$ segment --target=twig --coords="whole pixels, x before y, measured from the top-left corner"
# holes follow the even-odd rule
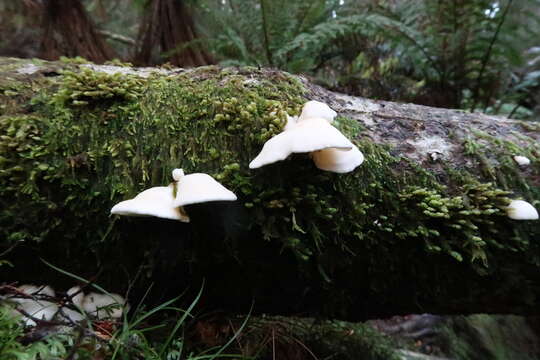
[[[112,40],[120,42],[128,45],[135,46],[137,42],[133,39],[129,37],[115,33],[105,30],[101,29],[97,32],[101,35]]]
[[[36,323],[36,325],[40,326],[44,325],[45,326],[60,326],[65,325],[65,323],[54,321],[46,320],[35,317],[24,310],[16,307],[15,310],[24,316],[32,320]]]
[[[514,108],[511,111],[508,116],[509,119],[511,119],[514,114],[518,109],[518,107],[519,109],[521,105],[520,104],[516,104]]]
[[[17,242],[16,242],[10,246],[10,247],[0,254],[0,258],[3,257],[13,250],[14,248],[20,244],[20,241],[19,241]]]

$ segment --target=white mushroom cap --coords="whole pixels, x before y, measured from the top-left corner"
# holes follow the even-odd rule
[[[176,180],[175,174],[178,175],[177,186],[177,193],[174,202],[174,206],[182,206],[199,203],[215,201],[232,201],[237,200],[236,195],[214,179],[210,175],[202,173],[196,173],[179,176],[184,172],[180,169],[175,169],[173,172],[173,176]]]
[[[12,300],[16,303],[16,307],[24,311],[33,317],[44,320],[51,320],[58,311],[58,307],[55,303],[42,300],[27,298],[13,298]],[[28,295],[45,295],[53,297],[55,294],[54,290],[49,286],[22,285],[17,289]],[[35,326],[36,322],[29,318],[23,316],[23,320],[26,326]]]
[[[170,184],[169,186],[164,187],[154,187],[146,190],[140,193],[134,198],[130,200],[123,201],[115,205],[111,210],[111,214],[131,216],[152,216],[185,222],[189,222],[189,218],[181,208],[174,204],[174,184]]]
[[[361,151],[355,146],[349,150],[345,150],[334,148],[328,148],[310,153],[317,168],[323,170],[338,173],[345,173],[353,171],[357,166],[361,165],[364,160],[364,157]]]
[[[326,104],[321,102],[312,100],[304,104],[301,114],[298,120],[298,122],[313,118],[320,118],[324,119],[330,123],[332,123],[334,119],[338,114],[333,110]]]
[[[283,131],[286,131],[291,129],[297,125],[298,120],[298,116],[292,116],[292,117],[287,114],[287,121]]]
[[[254,169],[269,164],[286,159],[291,153],[307,153],[328,148],[337,148],[345,150],[351,150],[354,146],[341,132],[330,124],[324,118],[312,118],[298,123],[292,128],[278,134],[270,139],[265,143],[261,152],[249,163],[249,168]]]
[[[175,182],[178,182],[185,174],[183,170],[184,169],[177,169],[179,168],[172,170],[172,176]]]
[[[74,305],[78,308],[82,310],[84,300],[85,296],[80,287],[76,286],[71,288],[67,291],[67,295],[70,296],[77,294],[71,298]],[[64,307],[63,312],[70,320],[76,322],[84,319],[85,317],[81,312],[77,311]]]
[[[55,292],[52,287],[51,287],[47,285],[42,286],[30,285],[22,285],[18,287],[18,290],[28,295],[45,295],[53,297],[55,296]]]
[[[517,220],[534,220],[539,219],[539,215],[536,209],[529,203],[523,200],[512,200],[506,209],[507,216],[512,219]]]
[[[122,296],[114,293],[108,294],[90,293],[85,296],[82,305],[82,307],[87,314],[98,318],[99,319],[110,318],[117,319],[121,317],[123,312],[127,308],[125,300]]]
[[[521,156],[517,155],[512,158],[516,161],[516,163],[521,166],[526,166],[530,165],[531,162],[530,159],[524,156]]]

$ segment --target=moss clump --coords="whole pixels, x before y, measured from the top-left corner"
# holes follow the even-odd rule
[[[460,195],[452,197],[444,197],[438,190],[416,187],[410,188],[399,195],[402,202],[401,206],[409,210],[412,217],[408,221],[404,221],[400,230],[395,233],[398,238],[418,237],[424,240],[428,251],[447,253],[459,261],[463,261],[463,252],[467,255],[468,260],[472,262],[479,260],[481,265],[487,268],[488,262],[485,249],[491,246],[505,248],[510,244],[506,241],[496,239],[499,231],[496,224],[506,216],[504,209],[509,203],[508,192],[494,188],[491,183],[483,184],[465,184]]]
[[[465,153],[477,167],[470,170],[466,173],[449,170],[453,181],[470,182],[471,177],[474,173],[479,177],[492,182],[500,189],[508,192],[507,198],[516,199],[522,198],[533,204],[536,208],[540,207],[540,144],[532,138],[520,133],[512,133],[513,137],[518,139],[525,145],[519,146],[511,141],[494,137],[484,132],[478,131],[471,131],[469,139],[464,143]],[[515,252],[527,251],[527,259],[530,263],[540,265],[540,244],[535,240],[539,237],[536,222],[513,222],[503,227],[498,222],[489,229],[499,228],[497,238],[506,240],[506,249]],[[531,161],[530,166],[520,167],[513,158],[516,154],[528,157]],[[489,242],[498,247],[504,248],[505,246],[501,241],[491,240]]]
[[[22,112],[20,106],[21,98],[25,99],[24,98],[25,93],[30,92],[29,86],[23,82],[7,76],[0,80],[0,116],[8,114],[18,113]],[[0,71],[0,77],[2,74]]]
[[[84,106],[91,104],[101,103],[104,101],[133,101],[139,98],[142,90],[142,80],[133,76],[126,76],[119,73],[110,74],[103,72],[95,72],[88,68],[82,68],[78,71],[64,71],[63,78],[59,91],[54,96],[55,101],[65,105]]]
[[[42,138],[45,122],[37,116],[8,116],[0,117],[0,168],[0,184],[1,182],[0,192],[2,208],[0,212],[0,222],[4,239],[11,243],[22,240],[40,241],[60,223],[59,219],[40,226],[40,222],[31,219],[39,219],[52,213],[58,207],[56,203],[48,198],[46,188],[40,188],[39,183],[51,179],[48,175],[50,171],[54,171],[54,166],[50,165],[49,149]],[[33,206],[24,206],[29,203]]]
[[[133,67],[133,64],[129,62],[120,61],[122,60],[116,58],[116,59],[111,60],[104,63],[106,65],[118,66],[123,67],[129,67],[129,68]]]

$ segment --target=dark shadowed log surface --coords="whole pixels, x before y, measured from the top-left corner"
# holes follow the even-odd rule
[[[254,300],[256,313],[323,315],[353,320],[416,312],[451,313],[538,313],[540,294],[540,221],[511,221],[504,211],[511,199],[522,198],[540,209],[540,123],[519,121],[460,111],[371,100],[333,93],[292,75],[270,69],[202,67],[188,70],[66,63],[0,58],[0,234],[3,249],[15,246],[5,257],[16,266],[3,272],[1,281],[45,282],[68,286],[71,280],[35,260],[39,256],[64,269],[116,289],[124,287],[139,274],[131,292],[134,299],[142,295],[150,282],[155,284],[151,299],[156,302],[175,295],[187,288],[196,292],[203,278],[206,282],[203,306],[245,312]],[[286,113],[295,115],[309,98],[326,102],[339,113],[335,125],[358,145],[367,160],[351,174],[330,174],[316,169],[307,155],[294,155],[285,161],[252,171],[247,166],[268,138],[282,130]],[[151,218],[118,218],[107,215],[112,205],[150,187],[169,184],[172,169],[182,167],[187,173],[208,172],[238,195],[238,202],[187,206],[190,224]],[[520,166],[512,159],[517,154],[531,159],[530,166]]]

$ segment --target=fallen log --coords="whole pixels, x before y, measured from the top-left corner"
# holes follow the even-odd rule
[[[540,222],[510,220],[505,211],[511,199],[522,198],[540,209],[540,124],[460,111],[364,99],[333,93],[310,83],[306,79],[271,69],[203,67],[192,69],[134,68],[124,65],[100,65],[1,58],[0,65],[0,236],[3,249],[18,244],[6,257],[16,266],[4,272],[1,279],[49,283],[55,272],[35,259],[39,256],[65,270],[87,277],[117,288],[140,274],[133,293],[143,293],[149,283],[155,283],[156,299],[178,293],[188,285],[198,291],[201,280],[206,278],[205,305],[244,312],[254,299],[256,312],[319,314],[353,320],[416,312],[447,313],[495,312],[528,314],[537,313],[540,290]],[[335,125],[358,145],[367,160],[351,174],[334,174],[316,169],[308,155],[296,154],[283,161],[251,171],[248,166],[267,139],[284,129],[287,114],[296,116],[306,99],[324,101],[339,113]],[[190,224],[153,218],[127,219],[108,216],[111,206],[150,187],[171,183],[171,169],[182,167],[188,173],[205,171],[237,194],[238,202],[192,205],[185,207],[191,218]],[[531,162],[528,166],[517,164],[514,156],[526,156]]]

